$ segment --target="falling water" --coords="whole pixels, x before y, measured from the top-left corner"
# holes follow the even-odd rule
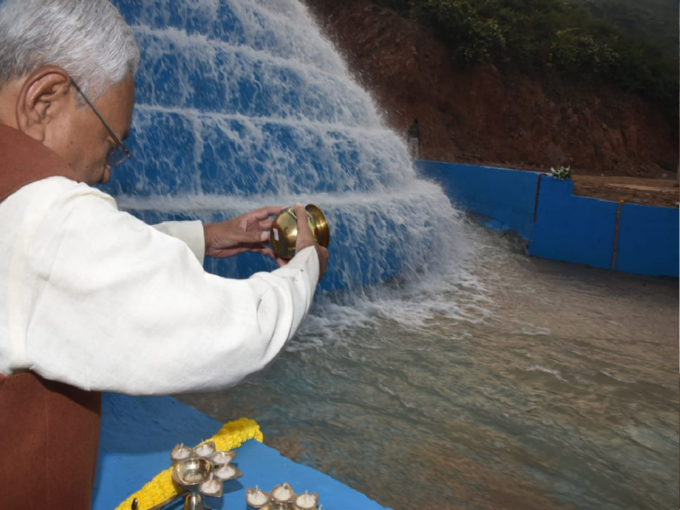
[[[119,0],[115,2],[134,30],[142,51],[131,145],[136,158],[127,168],[116,171],[108,190],[118,197],[118,204],[149,222],[189,218],[215,222],[264,205],[291,205],[297,202],[318,204],[326,213],[332,229],[331,261],[323,289],[353,289],[395,278],[408,281],[421,280],[436,271],[448,271],[463,255],[458,215],[438,187],[417,178],[402,138],[386,127],[370,95],[353,81],[346,67],[330,43],[323,38],[304,6],[298,0]],[[246,277],[254,271],[273,269],[272,262],[255,256],[208,263],[208,269],[225,276]]]

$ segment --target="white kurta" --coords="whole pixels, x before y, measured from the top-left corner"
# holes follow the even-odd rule
[[[113,198],[93,188],[58,176],[27,185],[0,204],[0,373],[7,375],[30,369],[48,379],[64,382],[84,389],[140,394],[164,394],[214,390],[237,384],[271,362],[297,330],[310,308],[319,274],[319,260],[313,247],[302,251],[286,267],[267,273],[259,273],[246,280],[225,279],[203,271],[204,240],[201,222],[167,223],[153,228],[130,215],[118,211]]]

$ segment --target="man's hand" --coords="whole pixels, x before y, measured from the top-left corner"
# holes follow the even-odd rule
[[[265,245],[269,240],[269,233],[272,227],[274,217],[278,215],[286,207],[270,206],[247,213],[223,222],[211,224],[204,226],[206,249],[205,255],[209,257],[224,258],[245,252],[259,253],[276,260],[273,250]]]
[[[327,261],[329,257],[329,253],[327,249],[319,245],[315,239],[308,222],[308,213],[302,204],[297,203],[295,207],[295,213],[297,217],[298,234],[296,241],[296,254],[308,247],[315,246],[319,260],[319,282],[321,280],[326,271]]]

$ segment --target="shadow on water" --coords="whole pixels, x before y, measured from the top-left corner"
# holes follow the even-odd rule
[[[222,421],[249,415],[261,424],[267,443],[293,459],[319,469],[395,509],[445,508],[578,509],[674,508],[678,500],[678,386],[677,381],[678,281],[628,275],[526,257],[515,238],[468,225],[467,233],[477,247],[466,266],[438,274],[435,282],[424,280],[417,286],[396,282],[352,296],[324,295],[316,304],[303,330],[271,368],[248,384],[216,394],[181,396],[182,400]]]

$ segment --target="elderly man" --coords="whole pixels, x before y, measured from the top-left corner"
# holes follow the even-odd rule
[[[269,364],[298,329],[310,307],[317,282],[324,273],[328,252],[313,240],[302,205],[297,207],[300,229],[296,257],[278,269],[243,280],[231,280],[204,273],[203,256],[225,257],[249,250],[275,257],[264,244],[278,207],[265,208],[219,224],[168,223],[152,227],[117,209],[114,199],[90,186],[108,180],[112,168],[132,157],[123,142],[129,132],[134,102],[133,76],[140,57],[132,32],[115,8],[105,0],[0,0],[0,317],[0,498],[3,508],[89,509],[99,432],[100,391],[157,394],[215,390],[240,383]]]

